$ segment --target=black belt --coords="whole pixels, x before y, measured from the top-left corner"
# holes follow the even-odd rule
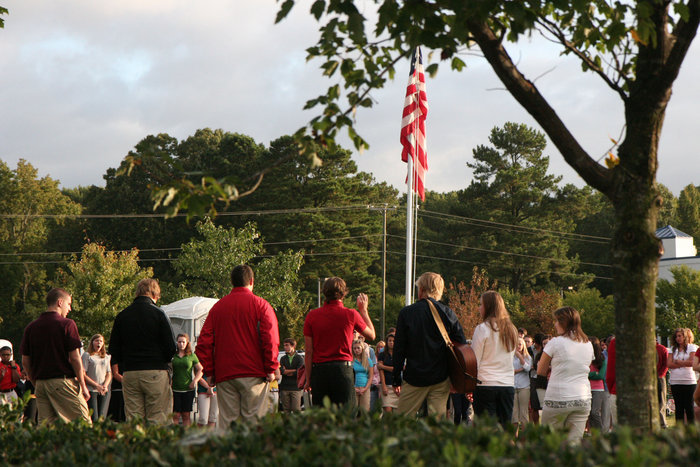
[[[313,367],[320,366],[352,366],[352,362],[350,361],[327,361],[329,362],[313,363],[312,365]]]

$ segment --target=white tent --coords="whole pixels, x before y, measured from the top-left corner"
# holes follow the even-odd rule
[[[200,297],[190,297],[162,306],[162,308],[171,321],[171,326],[175,335],[182,333],[188,334],[193,345],[196,345],[197,340],[204,322],[211,308],[219,299]]]

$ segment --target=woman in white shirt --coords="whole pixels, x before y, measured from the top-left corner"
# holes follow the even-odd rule
[[[677,424],[684,423],[684,415],[686,424],[693,424],[694,420],[693,397],[697,382],[695,374],[692,367],[693,359],[698,348],[693,342],[694,338],[692,331],[686,328],[675,329],[673,341],[672,352],[668,357],[669,381],[676,409],[675,413]]]
[[[550,340],[544,349],[538,367],[538,377],[546,377],[551,364],[551,371],[545,395],[541,422],[557,428],[569,429],[568,439],[573,442],[579,442],[582,438],[591,408],[591,387],[588,379],[591,363],[594,357],[593,348],[587,337],[582,331],[579,313],[573,307],[561,307],[554,312],[555,327],[558,336]]]
[[[84,377],[90,393],[90,397],[88,404],[92,412],[92,421],[95,422],[101,417],[106,418],[110,399],[110,385],[112,380],[111,365],[111,356],[106,353],[104,342],[104,337],[100,334],[95,334],[91,339],[88,346],[87,351],[82,354],[82,362],[85,373]]]
[[[503,427],[512,421],[514,398],[515,393],[513,360],[518,338],[517,328],[512,324],[501,295],[494,291],[486,291],[480,298],[480,305],[479,310],[483,322],[476,327],[472,340],[472,345],[477,361],[479,383],[474,392],[474,411],[476,416],[486,413],[496,418]]]

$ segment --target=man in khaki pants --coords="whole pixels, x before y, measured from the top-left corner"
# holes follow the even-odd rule
[[[113,368],[116,364],[123,377],[122,384],[125,411],[127,420],[139,417],[151,423],[165,425],[171,423],[172,405],[172,392],[168,370],[169,365],[177,349],[169,320],[162,309],[155,305],[160,296],[160,287],[155,279],[147,278],[140,281],[137,285],[136,297],[132,304],[117,315],[114,323],[110,340],[109,351]]]
[[[38,411],[38,422],[54,423],[59,419],[66,422],[81,418],[91,424],[86,401],[91,398],[84,378],[84,372],[80,355],[81,342],[75,322],[66,317],[71,310],[72,298],[68,292],[59,288],[54,288],[46,295],[47,311],[43,313],[26,327],[20,349],[23,365],[30,381],[34,384]]]
[[[202,327],[195,352],[211,385],[216,383],[219,408],[219,428],[228,429],[232,421],[257,419],[267,413],[267,395],[270,383],[275,377],[275,371],[279,368],[278,355],[279,341],[278,322],[274,311],[268,302],[253,294],[254,278],[253,270],[247,264],[234,267],[231,276],[233,290],[212,307]]]
[[[394,391],[399,396],[398,413],[415,415],[426,399],[429,414],[438,417],[445,417],[450,388],[448,373],[447,347],[430,309],[429,300],[434,305],[452,341],[466,343],[462,328],[455,313],[448,307],[438,301],[443,296],[444,282],[441,276],[435,273],[428,272],[421,275],[417,282],[419,301],[402,309],[399,314],[396,329],[393,354],[394,360],[393,371]]]

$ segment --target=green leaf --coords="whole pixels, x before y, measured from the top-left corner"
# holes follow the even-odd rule
[[[433,78],[436,76],[438,69],[438,63],[434,63],[429,65],[425,68],[425,72],[428,73],[431,78]]]
[[[453,57],[452,61],[451,62],[451,68],[454,70],[458,71],[462,71],[462,69],[466,67],[466,65],[464,61],[463,61],[458,57]]]
[[[279,23],[282,20],[286,17],[294,5],[295,4],[294,0],[285,0],[281,6],[279,11],[278,12],[276,17],[275,24]]]
[[[325,1],[323,0],[316,0],[312,5],[310,11],[312,15],[317,19],[315,20],[319,20],[323,14],[325,9]]]

